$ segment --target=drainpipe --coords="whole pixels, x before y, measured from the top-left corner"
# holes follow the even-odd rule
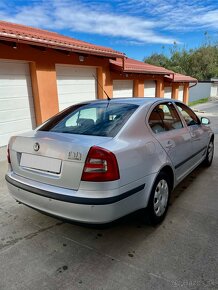
[[[198,84],[198,80],[197,82],[190,86],[189,85],[189,89],[197,85]]]

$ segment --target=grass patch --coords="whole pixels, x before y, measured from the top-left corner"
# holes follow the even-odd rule
[[[189,102],[189,106],[195,106],[195,105],[204,103],[208,102],[208,98],[202,98],[204,99],[200,99],[192,102]]]

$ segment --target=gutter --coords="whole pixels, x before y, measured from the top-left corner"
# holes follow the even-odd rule
[[[198,84],[198,80],[197,82],[190,86],[189,85],[189,89],[197,85]]]

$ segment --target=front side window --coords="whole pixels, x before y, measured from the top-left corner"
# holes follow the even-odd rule
[[[99,103],[86,104],[78,106],[74,106],[62,112],[52,119],[39,129],[41,131],[47,131],[60,133],[64,133],[97,136],[114,137],[138,107],[139,106],[134,104],[118,103],[103,102]]]
[[[187,126],[198,125],[200,124],[200,121],[196,114],[188,107],[182,103],[176,103],[176,105],[178,109],[182,115],[187,125]]]
[[[154,133],[159,133],[176,129],[179,129],[183,127],[182,123],[178,114],[175,108],[172,103],[162,103],[155,107],[151,113],[149,119],[149,125]]]

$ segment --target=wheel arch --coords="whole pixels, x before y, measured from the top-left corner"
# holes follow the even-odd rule
[[[212,134],[210,138],[210,140],[214,141],[214,134]]]
[[[171,166],[169,165],[165,165],[165,166],[161,168],[160,172],[164,172],[165,173],[169,176],[170,182],[170,186],[171,188],[169,189],[173,190],[175,182],[175,179],[174,172]]]

